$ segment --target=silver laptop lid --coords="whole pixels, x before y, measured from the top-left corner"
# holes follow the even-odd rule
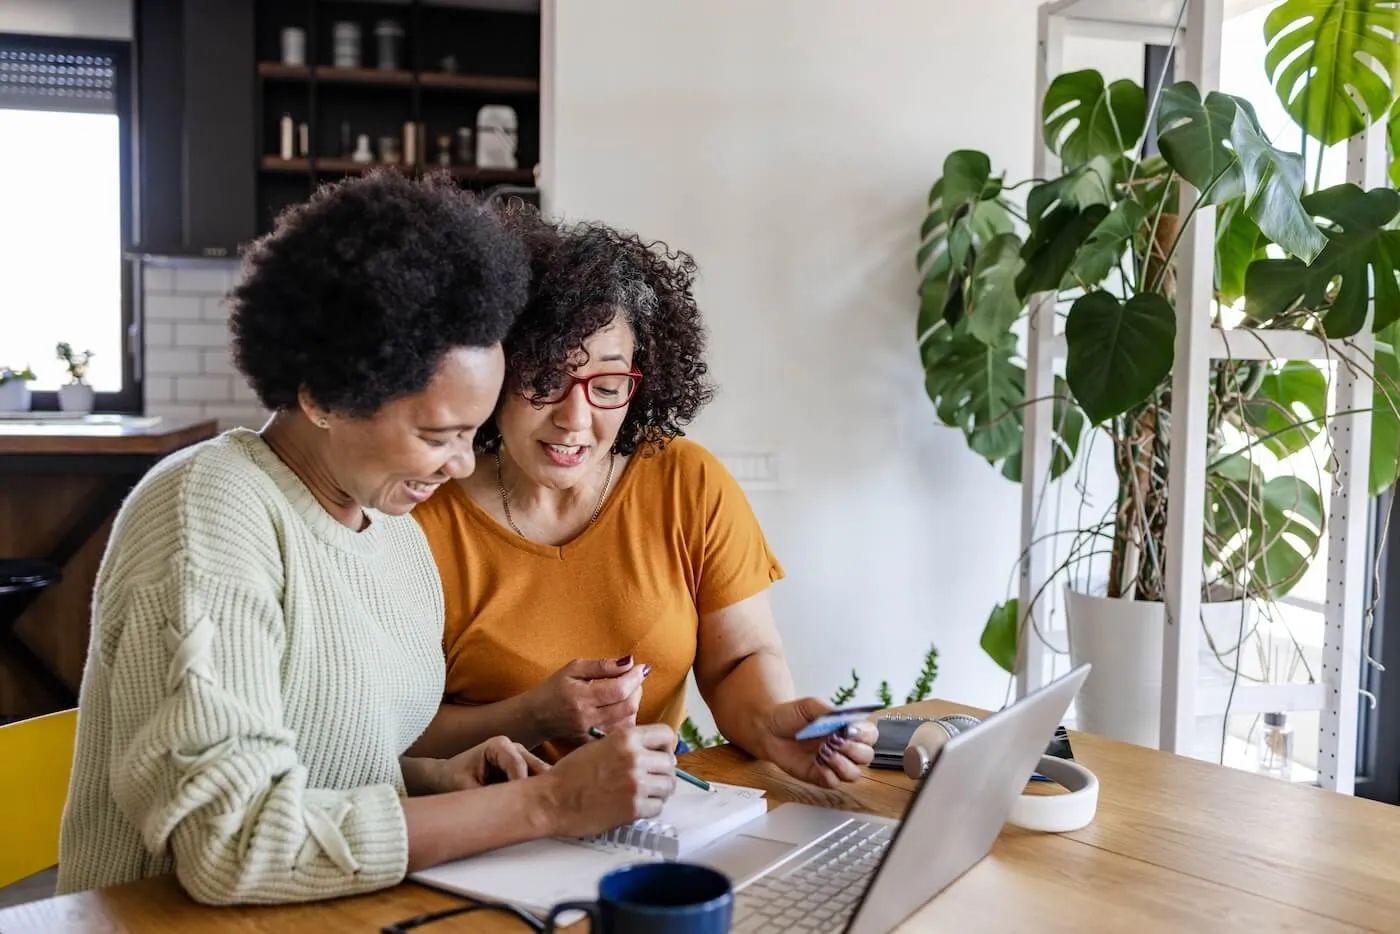
[[[847,927],[846,934],[887,934],[988,854],[1091,666],[1085,664],[944,743],[911,799],[896,834]]]

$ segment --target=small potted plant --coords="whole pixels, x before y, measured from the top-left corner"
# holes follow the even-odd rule
[[[0,366],[0,411],[13,412],[26,412],[30,410],[31,396],[28,384],[36,376],[28,366],[16,370],[7,366]]]
[[[92,411],[94,399],[94,390],[84,379],[93,354],[90,349],[77,354],[68,342],[59,342],[56,347],[56,355],[63,363],[70,376],[70,382],[60,387],[58,391],[60,409],[66,412],[85,413]]]

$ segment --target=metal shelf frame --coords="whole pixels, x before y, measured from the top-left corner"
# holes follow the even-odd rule
[[[1310,335],[1215,328],[1211,323],[1216,208],[1204,206],[1192,216],[1178,251],[1177,327],[1171,417],[1176,428],[1170,450],[1166,545],[1168,558],[1159,747],[1190,756],[1197,716],[1272,711],[1319,711],[1319,785],[1348,795],[1354,791],[1369,515],[1368,476],[1372,396],[1370,312],[1360,336],[1330,343]],[[1329,501],[1325,638],[1317,684],[1238,685],[1233,693],[1199,688],[1197,647],[1200,634],[1201,555],[1205,502],[1207,372],[1211,359],[1337,360],[1341,356],[1352,363],[1337,366],[1333,407],[1329,428],[1334,464]],[[1050,82],[1062,72],[1065,39],[1072,36],[1109,37],[1176,47],[1178,74],[1195,83],[1203,95],[1219,88],[1222,26],[1226,15],[1260,5],[1261,0],[1058,0],[1040,6],[1034,115],[1034,177],[1054,178],[1060,167],[1042,141],[1040,106]],[[1022,492],[1022,547],[1017,694],[1024,695],[1046,680],[1046,647],[1033,629],[1038,608],[1031,603],[1048,579],[1054,550],[1049,517],[1041,514],[1050,473],[1053,383],[1057,360],[1063,360],[1064,340],[1054,332],[1055,294],[1043,293],[1030,301],[1026,353],[1027,373]],[[1368,189],[1385,184],[1384,127],[1374,127],[1348,142],[1348,180]],[[1195,194],[1183,180],[1183,203],[1194,202]]]

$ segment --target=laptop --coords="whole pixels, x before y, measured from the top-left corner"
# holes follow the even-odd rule
[[[764,934],[797,930],[819,934],[887,934],[987,856],[1090,668],[1086,663],[951,739],[939,750],[899,820],[791,803],[782,804],[691,858],[727,874],[736,888],[732,934]]]

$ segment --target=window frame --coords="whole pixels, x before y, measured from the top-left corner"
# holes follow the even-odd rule
[[[95,392],[93,411],[121,414],[140,414],[143,407],[143,375],[140,364],[140,329],[136,326],[137,314],[135,260],[131,252],[137,213],[137,195],[134,177],[135,108],[133,100],[132,45],[131,41],[0,32],[0,45],[14,49],[61,54],[105,56],[113,60],[115,109],[118,120],[118,135],[121,286],[119,317],[122,383],[120,392]],[[35,390],[31,393],[31,410],[51,413],[60,409],[57,391]],[[67,112],[60,106],[54,106],[49,112]]]

